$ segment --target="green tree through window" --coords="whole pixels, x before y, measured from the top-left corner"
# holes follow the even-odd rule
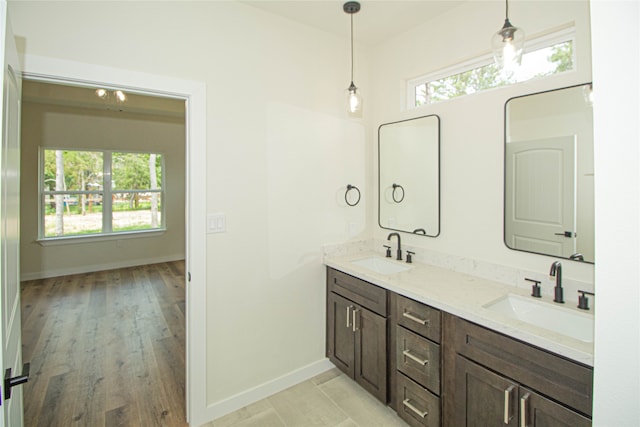
[[[162,228],[163,164],[163,156],[158,153],[142,153],[43,149],[43,167],[41,171],[42,189],[42,237],[46,238],[92,234],[105,234]]]
[[[568,71],[574,69],[573,52],[573,41],[567,41],[527,53],[523,56],[522,65],[515,73],[505,74],[493,63],[416,85],[415,90],[415,106],[424,104],[447,100],[493,88],[516,83],[539,77]]]

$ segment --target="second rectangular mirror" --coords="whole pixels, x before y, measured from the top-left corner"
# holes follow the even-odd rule
[[[505,105],[505,194],[504,239],[507,246],[512,249],[593,263],[595,262],[594,245],[594,182],[593,127],[591,97],[592,89],[591,84],[577,86],[528,95],[510,99]]]

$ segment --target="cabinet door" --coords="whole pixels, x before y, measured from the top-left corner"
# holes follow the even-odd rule
[[[356,321],[355,327],[356,331],[355,342],[356,349],[355,354],[355,380],[364,388],[385,404],[387,403],[387,319],[368,310],[356,306],[356,313],[355,317]]]
[[[591,426],[591,420],[536,393],[525,388],[520,388],[520,426],[525,427],[586,427]]]
[[[341,370],[354,379],[355,366],[354,361],[355,342],[354,339],[353,314],[355,307],[353,303],[346,299],[329,291],[328,295],[327,314],[327,357]]]
[[[460,356],[456,356],[455,415],[455,425],[471,427],[504,426],[518,426],[518,384],[511,381],[488,370]]]

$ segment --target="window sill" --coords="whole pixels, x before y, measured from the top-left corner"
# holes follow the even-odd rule
[[[91,243],[129,239],[156,237],[166,233],[166,228],[145,231],[127,232],[104,234],[99,234],[78,236],[56,237],[36,240],[36,243],[42,246],[51,246],[75,244]]]

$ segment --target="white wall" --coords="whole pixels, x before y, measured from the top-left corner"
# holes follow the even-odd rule
[[[55,276],[185,258],[185,130],[184,119],[56,106],[24,101],[22,111],[21,183],[21,280]],[[84,149],[92,148],[159,152],[164,154],[165,166],[165,222],[168,230],[160,236],[45,246],[36,242],[38,235],[38,169],[39,147],[62,147]]]
[[[611,1],[597,0],[592,3],[593,69],[595,102],[594,106],[596,209],[596,293],[597,307],[595,335],[594,426],[610,426],[631,427],[640,425],[640,410],[638,405],[640,393],[640,149],[640,4],[636,1]],[[611,49],[624,39],[624,55],[621,49]]]
[[[225,212],[227,233],[207,235],[207,370],[198,374],[207,378],[207,399],[212,417],[232,408],[247,393],[324,359],[324,270],[321,263],[321,244],[341,241],[365,231],[370,199],[365,191],[358,207],[347,207],[343,201],[347,183],[365,189],[371,150],[364,145],[371,139],[366,121],[348,119],[343,104],[344,92],[349,82],[349,53],[346,39],[332,36],[233,2],[17,2],[11,4],[15,33],[22,38],[25,53],[205,82],[207,86],[207,153],[207,194],[200,195],[209,212]],[[365,72],[358,76],[358,85],[368,86]],[[364,49],[358,55],[359,60],[367,60]],[[339,5],[335,13],[344,15]]]

